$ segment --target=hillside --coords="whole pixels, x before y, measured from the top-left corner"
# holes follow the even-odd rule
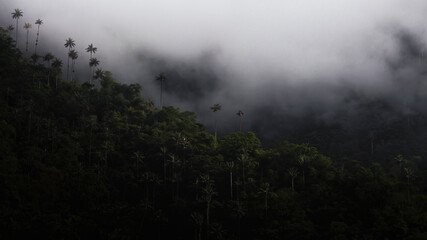
[[[113,73],[107,71],[97,73],[93,83],[80,83],[62,79],[61,63],[24,58],[20,50],[16,49],[7,31],[0,28],[0,224],[1,239],[39,238],[50,239],[427,239],[427,164],[421,157],[400,155],[386,156],[387,164],[369,159],[331,158],[322,154],[309,144],[279,143],[271,148],[262,148],[263,144],[253,132],[234,132],[217,139],[200,124],[195,113],[168,106],[158,109],[140,93],[144,87],[137,84],[122,84],[114,80]]]

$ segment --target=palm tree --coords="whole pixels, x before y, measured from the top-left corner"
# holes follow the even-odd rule
[[[197,228],[196,227],[195,234],[195,240],[201,240],[201,236],[203,221],[204,223],[204,218],[202,214],[198,212],[193,212],[191,215],[191,217]]]
[[[246,214],[246,210],[239,201],[237,201],[235,207],[233,207],[233,215],[237,216],[238,222],[238,234],[237,239],[240,240],[241,230],[241,218]]]
[[[38,44],[39,34],[40,25],[44,24],[42,23],[44,22],[40,19],[37,19],[35,23],[37,26],[38,24],[37,35],[35,45],[35,53],[37,53],[37,48]]]
[[[292,191],[294,191],[294,180],[295,178],[298,174],[298,170],[296,168],[292,167],[293,168],[288,169],[288,172],[291,177]]]
[[[69,53],[69,58],[73,59],[72,60],[72,61],[71,72],[72,70],[71,77],[71,81],[73,81],[74,69],[75,65],[75,61],[78,57],[78,52],[74,50],[71,50]]]
[[[32,54],[31,57],[32,61],[34,64],[37,63],[37,62],[40,57],[40,56],[36,54]]]
[[[221,105],[219,104],[214,104],[211,108],[211,109],[214,113],[221,110]],[[215,144],[217,141],[217,129],[216,118],[214,118],[214,122],[215,134]]]
[[[160,81],[161,86],[160,91],[161,89],[160,94],[160,109],[162,109],[163,105],[163,99],[162,95],[163,85],[164,81],[167,79],[164,73],[162,72],[156,76],[156,80]]]
[[[263,183],[260,188],[260,193],[264,194],[264,200],[265,214],[265,218],[267,218],[268,204],[268,196],[270,189],[270,184],[268,183]]]
[[[58,76],[61,71],[62,63],[61,59],[55,58],[52,64],[52,66],[54,69],[56,74],[55,75],[55,85],[57,88]]]
[[[17,46],[18,42],[18,22],[19,18],[23,16],[23,12],[18,8],[17,9],[16,7],[15,12],[10,13],[12,14],[12,18],[15,19],[16,19],[16,32],[15,47]]]
[[[67,39],[66,40],[66,44],[65,42],[64,46],[69,49],[68,50],[67,67],[67,78],[66,78],[68,81],[69,71],[69,66],[70,52],[73,47],[75,47],[75,41],[73,39],[69,38]]]
[[[243,153],[238,156],[238,161],[240,161],[242,165],[242,174],[243,184],[245,184],[245,166],[246,162],[249,158],[249,154],[248,154],[246,149],[243,149],[242,151]]]
[[[11,32],[15,29],[13,26],[13,25],[9,25],[7,28],[7,30],[10,36]]]
[[[239,130],[241,133],[242,123],[242,118],[244,114],[241,110],[237,110],[239,111],[235,114],[240,117],[239,124]]]
[[[303,187],[305,187],[305,168],[309,158],[308,157],[307,155],[303,154],[301,155],[300,155],[298,159],[298,163],[300,166],[302,170],[303,183]]]
[[[29,23],[25,23],[23,28],[27,31],[26,42],[26,54],[28,51],[28,44],[29,30],[31,29],[32,25]]]
[[[409,202],[409,193],[410,193],[409,191],[410,181],[413,177],[413,173],[412,169],[411,169],[407,167],[406,166],[403,170],[406,178],[407,180],[407,198]]]
[[[228,162],[226,162],[226,165],[229,171],[230,183],[230,199],[232,202],[233,198],[233,174],[234,162],[232,161]]]
[[[214,184],[213,180],[210,179],[209,175],[205,175],[207,176],[201,176],[202,181],[205,183],[205,187],[202,189],[203,193],[203,200],[205,201],[206,205],[206,239],[209,239],[209,234],[210,214],[210,210],[212,199],[212,198],[216,193],[214,190]]]
[[[90,53],[90,59],[92,58],[92,54],[96,53],[97,49],[97,48],[92,45],[94,44],[90,44],[86,49],[87,50],[85,51]]]
[[[216,222],[212,224],[211,229],[211,233],[215,234],[217,240],[221,240],[224,239],[223,236],[226,232],[223,228],[222,224]]]
[[[395,159],[398,163],[400,168],[402,168],[402,166],[405,161],[405,160],[402,155],[400,155],[400,154],[396,156]]]
[[[96,58],[90,58],[89,67],[90,65],[90,71],[93,71],[95,70],[95,66],[96,68],[99,64],[99,60]],[[92,83],[92,78],[90,78],[90,83]],[[93,76],[94,73],[90,72],[92,73],[89,75]]]
[[[139,179],[139,164],[143,164],[143,159],[146,157],[139,151],[137,151],[133,153],[133,158],[135,159],[136,173],[136,181],[140,180]]]
[[[167,148],[164,146],[163,145],[160,149],[163,156],[163,171],[164,179],[166,182],[166,158]]]
[[[54,56],[50,53],[48,53],[43,57],[43,61],[47,62],[48,66],[47,64],[48,67],[50,65],[50,61],[53,60]]]
[[[93,54],[96,53],[97,49],[97,48],[92,45],[94,44],[90,44],[86,49],[87,50],[85,51],[90,53],[89,65],[90,65],[90,79],[89,77],[90,84],[93,76],[93,65],[90,64],[91,63]]]
[[[99,79],[100,81],[104,78],[104,74],[105,74],[103,70],[99,68],[98,68],[95,70],[94,79],[98,80],[96,79]]]
[[[47,53],[43,58],[43,61],[47,62],[47,66],[49,70],[48,71],[47,83],[48,87],[50,84],[50,80],[49,82],[50,77],[50,73],[51,69],[50,62],[54,57],[51,53]]]

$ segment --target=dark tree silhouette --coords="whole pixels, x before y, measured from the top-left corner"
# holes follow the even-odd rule
[[[47,62],[48,73],[47,76],[47,84],[49,87],[50,83],[50,76],[51,68],[50,63],[52,59],[53,61],[54,57],[51,53],[47,53],[43,58],[43,61]]]
[[[13,26],[13,25],[9,25],[7,28],[7,30],[10,36],[11,32],[15,29]]]
[[[291,186],[293,192],[294,190],[294,180],[297,176],[298,174],[298,170],[296,168],[292,167],[293,168],[289,168],[288,171],[288,172],[291,177]]]
[[[16,8],[13,13],[10,14],[12,14],[12,18],[15,19],[16,19],[16,30],[15,47],[16,47],[18,43],[18,24],[19,18],[23,16],[23,11],[22,11],[18,8]]]
[[[37,53],[37,49],[39,37],[40,27],[43,23],[44,22],[40,19],[37,19],[35,23],[37,26],[38,24],[37,31],[37,35],[35,45],[35,53]]]
[[[69,53],[69,58],[73,59],[72,60],[71,71],[71,81],[73,81],[73,78],[75,70],[75,61],[78,57],[78,52],[73,49],[73,51],[72,49]]]
[[[156,80],[160,81],[160,86],[161,84],[160,88],[161,92],[160,90],[160,109],[164,108],[163,107],[163,95],[162,97],[163,88],[164,80],[165,82],[167,78],[166,77],[164,73],[162,72],[156,76]]]
[[[58,83],[58,78],[61,72],[61,69],[62,65],[63,65],[61,60],[57,58],[55,58],[52,64],[52,67],[55,73],[55,87],[57,87]]]
[[[97,50],[97,48],[92,45],[94,44],[91,44],[86,48],[86,52],[89,52],[90,54],[89,62],[90,70],[89,82],[92,83],[93,74],[94,70],[94,64],[91,65],[94,52],[95,54]],[[97,66],[96,64],[95,68]]]
[[[239,111],[235,114],[238,116],[239,116],[239,132],[241,132],[242,126],[242,119],[244,114],[242,110],[237,110]]]
[[[96,58],[91,58],[89,63],[90,69],[90,71],[94,71],[95,70],[95,66],[96,68],[99,64],[100,63],[98,59]],[[94,72],[90,72],[92,73],[89,75],[93,76],[94,74]],[[90,78],[90,82],[92,85],[92,78]]]
[[[68,50],[67,67],[67,71],[66,80],[70,79],[69,78],[69,70],[70,66],[69,63],[70,57],[70,53],[72,48],[75,47],[75,41],[73,39],[69,38],[67,39],[66,40],[66,44],[65,42],[64,46],[69,49]]]
[[[222,108],[220,104],[214,104],[211,108],[211,109],[214,113],[221,110],[221,108]],[[217,141],[217,124],[216,117],[214,117],[214,128],[215,144]]]
[[[29,23],[25,23],[23,28],[27,31],[26,38],[26,53],[28,53],[28,43],[29,35],[29,31],[32,27],[33,26]]]

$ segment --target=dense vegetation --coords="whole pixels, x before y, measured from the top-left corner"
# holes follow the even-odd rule
[[[33,238],[56,239],[427,239],[427,203],[426,188],[427,164],[415,157],[394,156],[387,166],[371,161],[358,161],[346,158],[329,159],[307,144],[281,143],[270,149],[263,149],[256,134],[236,132],[217,138],[196,121],[196,114],[168,106],[157,109],[141,96],[141,86],[137,84],[126,85],[116,82],[110,72],[97,75],[99,87],[89,82],[82,84],[62,79],[60,65],[47,62],[44,66],[35,59],[30,61],[23,56],[5,30],[0,29],[0,238],[13,239]]]

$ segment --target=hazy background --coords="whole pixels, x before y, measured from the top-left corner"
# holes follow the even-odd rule
[[[424,56],[427,39],[427,0],[327,0],[323,1],[311,0],[235,0],[231,1],[159,0],[86,1],[42,0],[0,0],[0,16],[1,26],[16,25],[10,14],[18,7],[24,12],[23,17],[19,19],[20,27],[19,47],[25,51],[25,32],[22,26],[26,21],[34,25],[30,32],[30,50],[34,45],[37,27],[34,23],[39,17],[44,23],[40,28],[40,53],[51,52],[62,59],[66,68],[67,51],[63,46],[68,36],[76,40],[76,49],[79,53],[76,69],[80,81],[85,81],[89,76],[88,55],[84,50],[91,42],[99,49],[95,56],[100,60],[102,69],[112,71],[116,81],[142,84],[144,98],[152,98],[158,107],[160,87],[154,76],[164,71],[168,77],[163,104],[197,112],[200,121],[212,131],[213,122],[210,107],[215,103],[221,104],[223,109],[216,113],[220,135],[238,130],[238,118],[235,113],[240,109],[244,112],[243,130],[255,131],[263,138],[271,141],[286,138],[283,133],[315,124],[328,125],[340,124],[348,129],[362,123],[363,105],[378,101],[390,107],[389,111],[369,109],[369,113],[375,111],[381,121],[392,121],[395,113],[411,116],[423,110],[427,102],[426,63]]]

